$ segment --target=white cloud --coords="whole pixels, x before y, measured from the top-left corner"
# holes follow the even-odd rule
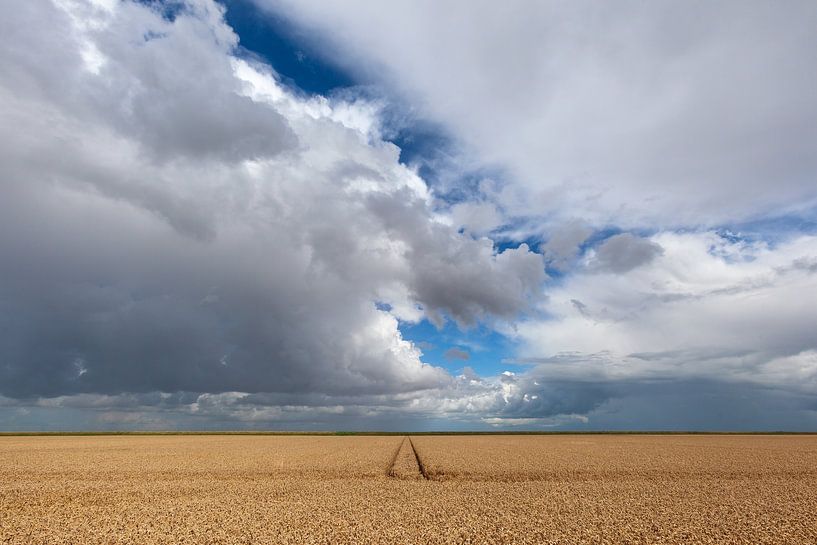
[[[256,0],[257,4],[286,15],[309,30],[329,57],[345,68],[388,87],[434,121],[441,122],[465,147],[468,163],[497,165],[508,173],[508,183],[497,198],[510,215],[532,215],[553,222],[579,217],[594,225],[615,224],[624,228],[713,225],[814,207],[817,202],[813,173],[817,170],[817,102],[812,98],[817,76],[811,68],[812,53],[817,47],[817,9],[811,1],[790,2],[784,8],[762,1],[680,5],[670,2],[599,3],[459,1],[397,1],[386,4],[368,1]]]
[[[503,219],[496,207],[492,204],[487,202],[463,202],[453,205],[450,210],[453,225],[463,229],[475,235],[485,235],[503,224]]]
[[[561,286],[550,291],[542,310],[551,317],[546,320],[530,320],[517,325],[518,338],[525,344],[521,353],[528,363],[539,365],[538,372],[553,379],[628,381],[645,379],[676,380],[703,379],[751,383],[794,391],[815,391],[814,340],[812,324],[817,323],[817,313],[809,295],[817,292],[817,275],[808,269],[796,266],[817,256],[817,236],[803,236],[778,245],[731,240],[710,232],[678,234],[661,233],[650,240],[665,250],[648,263],[623,272],[600,273],[592,269],[572,275]]]

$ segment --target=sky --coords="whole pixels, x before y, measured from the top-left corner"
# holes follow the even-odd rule
[[[719,430],[817,430],[817,35],[817,5],[807,1],[641,2],[324,0],[32,0],[4,10],[0,32],[0,430]]]

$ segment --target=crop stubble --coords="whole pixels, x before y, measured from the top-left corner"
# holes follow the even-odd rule
[[[0,437],[0,543],[648,543],[817,543],[817,436],[565,436],[429,436],[415,437],[193,436]]]

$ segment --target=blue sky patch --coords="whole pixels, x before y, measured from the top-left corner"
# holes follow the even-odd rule
[[[817,209],[813,209],[800,214],[789,214],[753,220],[722,226],[716,230],[721,237],[733,242],[742,241],[749,242],[764,241],[774,248],[778,243],[788,240],[793,236],[817,234]]]
[[[489,376],[496,375],[509,368],[508,364],[502,362],[503,358],[507,358],[514,352],[514,343],[506,337],[484,326],[478,326],[465,331],[460,330],[453,322],[448,321],[440,331],[426,319],[417,324],[401,323],[399,328],[404,339],[414,342],[423,352],[422,360],[426,363],[442,367],[454,374],[460,373],[464,367],[470,367],[481,376]]]
[[[307,39],[294,27],[272,12],[263,12],[249,0],[220,0],[226,8],[225,19],[238,35],[240,40],[239,45],[247,50],[264,58],[288,84],[292,85],[307,93],[329,95],[336,89],[353,86],[355,82],[350,75],[325,62],[312,50]]]

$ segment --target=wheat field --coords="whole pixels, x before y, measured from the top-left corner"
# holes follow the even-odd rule
[[[127,435],[97,436],[0,437],[0,543],[26,544],[67,543],[396,543],[679,543],[817,543],[817,436],[689,435],[439,436],[374,436]]]

